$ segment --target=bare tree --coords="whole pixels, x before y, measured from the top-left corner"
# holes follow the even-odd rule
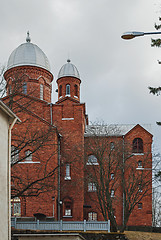
[[[57,175],[58,161],[57,163],[58,153],[58,141],[59,135],[55,126],[53,126],[51,122],[44,119],[43,116],[43,111],[39,112],[36,108],[37,100],[32,96],[36,93],[34,88],[30,89],[30,91],[26,91],[26,87],[25,84],[27,76],[19,72],[15,74],[14,79],[10,79],[6,84],[8,96],[1,99],[13,110],[13,112],[20,118],[21,122],[15,125],[12,131],[11,165],[12,169],[11,183],[12,187],[12,198],[18,197],[31,196],[38,196],[40,193],[54,190],[54,186],[55,176]],[[57,186],[55,183],[55,189]]]
[[[112,231],[118,231],[118,223],[116,217],[118,210],[119,214],[122,210],[122,216],[123,222],[121,227],[121,231],[124,231],[128,222],[129,218],[135,207],[139,203],[145,198],[151,194],[152,187],[151,164],[151,151],[148,144],[148,150],[141,158],[141,163],[144,170],[147,169],[147,171],[140,171],[141,168],[137,170],[137,156],[134,155],[132,151],[128,141],[121,135],[119,127],[116,125],[98,125],[100,126],[95,125],[91,126],[88,130],[86,134],[85,142],[86,176],[86,182],[90,181],[92,180],[96,187],[97,191],[96,190],[97,199],[94,198],[93,200],[97,201],[100,209],[105,220],[110,219]],[[90,165],[89,155],[95,156],[97,160],[98,165],[93,162],[92,161]]]
[[[152,226],[155,227],[160,227],[161,225],[161,194],[157,189],[156,187],[154,190],[153,188],[153,192],[152,207]]]

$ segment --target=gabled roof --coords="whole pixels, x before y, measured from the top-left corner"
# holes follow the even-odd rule
[[[0,100],[0,109],[2,109],[4,113],[5,112],[11,119],[15,119],[19,121],[20,123],[20,119],[15,115],[17,114],[14,114],[12,110],[7,106],[6,105],[3,101]]]
[[[111,124],[107,125],[87,125],[85,131],[84,135],[85,137],[92,136],[121,136],[125,135],[129,132],[134,128],[137,126],[139,126],[146,130],[147,132],[151,134],[151,125],[149,124],[145,124],[141,125],[137,124]]]

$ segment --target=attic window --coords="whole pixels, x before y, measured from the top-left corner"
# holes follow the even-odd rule
[[[133,147],[132,145],[133,150],[133,153],[143,153],[143,140],[140,138],[135,138],[133,141]]]

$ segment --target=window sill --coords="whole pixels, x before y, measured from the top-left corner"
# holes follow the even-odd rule
[[[133,153],[134,157],[136,155],[144,155],[144,153]]]
[[[70,216],[64,215],[63,218],[72,218],[74,216],[68,215]]]
[[[144,170],[144,168],[142,167],[137,167],[136,170]]]
[[[37,164],[41,162],[26,161],[23,161],[25,162],[18,162],[18,164]]]
[[[86,165],[100,165],[97,163],[88,163],[87,161]]]
[[[64,180],[71,180],[71,177],[65,177]]]

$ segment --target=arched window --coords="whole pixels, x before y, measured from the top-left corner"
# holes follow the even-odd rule
[[[27,94],[27,83],[25,82],[23,82],[23,89],[22,90],[23,94]]]
[[[62,95],[62,85],[60,85],[59,88],[59,97],[63,96]]]
[[[97,158],[93,155],[89,155],[88,158],[87,165],[98,165],[98,163]]]
[[[74,95],[78,97],[78,87],[75,83],[74,88]]]
[[[21,216],[21,205],[20,198],[17,197],[11,200],[11,216]]]
[[[133,153],[143,153],[143,140],[140,138],[135,138],[133,141]]]
[[[66,95],[70,95],[70,84],[67,84],[66,87]]]
[[[88,215],[88,221],[97,221],[97,213],[95,212],[89,212]]]

